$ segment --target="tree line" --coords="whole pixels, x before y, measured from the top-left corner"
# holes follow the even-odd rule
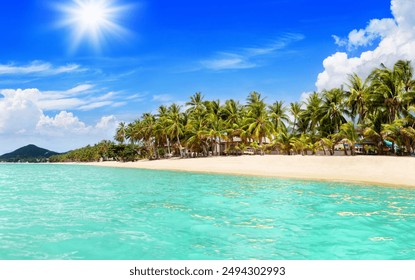
[[[261,154],[267,153],[294,154],[315,154],[319,151],[332,155],[339,144],[344,144],[344,153],[354,155],[356,143],[361,143],[364,153],[406,155],[413,154],[415,146],[415,83],[411,61],[398,60],[391,69],[383,65],[373,70],[367,78],[363,79],[356,74],[350,74],[346,83],[342,87],[311,93],[304,101],[287,104],[280,100],[268,105],[259,92],[250,92],[244,104],[231,98],[223,103],[219,100],[206,100],[200,92],[195,93],[183,107],[175,103],[168,106],[163,105],[159,107],[156,114],[144,113],[141,117],[130,123],[121,122],[116,131],[114,141],[103,141],[93,146],[88,146],[63,155],[52,157],[50,161],[94,161],[101,158],[128,161],[143,158],[156,159],[174,156],[179,157],[240,154],[248,149]]]

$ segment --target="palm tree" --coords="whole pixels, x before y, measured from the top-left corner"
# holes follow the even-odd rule
[[[250,93],[247,98],[247,102],[248,106],[252,106],[256,104],[263,103],[264,103],[264,98],[261,98],[261,94],[255,91],[254,91]]]
[[[403,112],[405,116],[410,116],[409,109],[409,108],[415,104],[415,81],[413,75],[413,69],[410,63],[410,61],[399,60],[395,65],[394,67],[394,71],[396,71],[402,82],[404,86],[404,91],[403,95],[404,102],[403,107],[404,111]]]
[[[310,141],[309,137],[305,134],[301,134],[301,136],[299,137],[292,137],[294,138],[290,139],[290,143],[293,148],[297,153],[301,153],[302,156],[307,155],[307,151],[310,147]]]
[[[319,128],[322,118],[323,113],[322,110],[322,100],[318,93],[315,92],[309,95],[305,103],[306,108],[300,114],[298,121],[298,125],[300,133],[308,133],[310,136],[310,141],[311,145],[315,145],[318,142],[320,138],[317,134],[317,128]],[[313,154],[315,154],[315,150],[313,148]]]
[[[157,141],[159,136],[157,133],[157,128],[156,117],[150,113],[144,113],[141,118],[142,129],[141,131],[145,142],[146,148],[149,154],[150,158],[159,158],[159,155],[157,149]]]
[[[316,129],[319,124],[322,115],[321,108],[321,104],[322,100],[318,93],[316,92],[315,92],[308,96],[308,97],[305,103],[306,107],[306,108],[300,116],[303,120],[302,120],[306,125],[306,129],[313,135],[317,134],[316,133]]]
[[[338,134],[330,134],[325,137],[321,138],[319,143],[322,148],[323,146],[324,154],[326,154],[326,152],[325,148],[327,148],[331,156],[333,156],[335,151],[335,146],[339,143],[341,139]]]
[[[180,139],[182,135],[183,137],[185,130],[185,126],[184,115],[180,112],[181,108],[180,106],[174,103],[168,108],[168,112],[166,116],[165,123],[165,128],[167,135],[169,135],[171,139],[176,139],[176,143],[179,150],[180,156],[182,157],[184,156],[183,152],[183,148]]]
[[[393,70],[389,69],[382,64],[381,67],[374,70],[369,77],[371,81],[371,93],[369,99],[371,103],[371,106],[377,109],[384,109],[388,111],[388,118],[387,122],[392,123],[395,119],[400,118],[402,113],[404,97],[404,88],[405,86],[401,78],[401,73],[396,66]]]
[[[125,122],[120,122],[118,125],[114,139],[122,144],[124,143],[125,139],[126,131],[127,127]]]
[[[370,92],[370,88],[367,86],[368,80],[363,81],[355,72],[353,75],[349,75],[349,83],[348,85],[349,89],[346,93],[347,100],[347,104],[350,109],[350,115],[353,121],[355,120],[356,116],[358,116],[357,124],[361,124],[363,122],[366,113],[368,109],[366,104],[368,96]]]
[[[221,114],[222,110],[219,99],[216,101],[206,101],[205,106],[207,110],[207,115],[206,117],[207,121],[208,133],[211,143],[212,155],[220,155],[221,153],[220,149],[221,139],[226,136],[222,118],[221,119]]]
[[[272,147],[273,147],[287,154],[288,155],[292,154],[291,153],[294,135],[287,130],[286,128],[282,128],[273,140],[272,143]]]
[[[265,137],[271,138],[271,136],[274,130],[273,125],[268,116],[268,113],[266,109],[266,105],[259,93],[253,92],[248,96],[247,115],[244,121],[244,127],[248,133],[252,136],[253,140],[257,141],[259,145],[261,145]]]
[[[414,72],[410,61],[406,60],[400,60],[396,62],[394,66],[394,70],[397,74],[404,85],[404,92],[407,93],[413,91],[415,88],[415,81],[413,78],[413,72]]]
[[[345,116],[348,112],[344,105],[344,93],[342,89],[335,88],[329,91],[323,91],[323,100],[321,108],[321,120],[320,130],[323,136],[338,133],[342,124],[346,122]]]
[[[161,138],[160,140],[160,144],[164,144],[168,147],[167,148],[168,157],[172,156],[171,155],[170,145],[170,141],[168,133],[166,131],[168,113],[169,113],[168,109],[165,105],[161,105],[160,107],[159,105],[156,123],[156,130],[158,134],[159,134]]]
[[[274,126],[274,130],[279,132],[283,125],[285,127],[287,126],[284,124],[289,122],[289,117],[286,112],[287,112],[287,108],[284,106],[284,102],[282,101],[276,101],[275,103],[270,106],[269,107],[269,111],[270,115],[269,116],[271,119]]]
[[[413,152],[415,145],[415,82],[413,78],[413,69],[410,62],[401,60],[390,69],[382,65],[371,73],[367,79],[363,80],[355,73],[348,76],[347,91],[343,91],[342,87],[319,93],[313,92],[304,103],[292,102],[287,109],[281,100],[268,106],[259,92],[252,92],[248,95],[246,105],[242,107],[239,102],[232,99],[227,100],[222,107],[219,100],[206,101],[200,92],[195,93],[186,104],[188,107],[185,113],[180,112],[180,106],[173,104],[169,107],[160,106],[157,115],[146,114],[130,124],[120,123],[116,132],[115,139],[122,145],[127,138],[132,143],[128,147],[144,143],[148,153],[158,157],[158,151],[162,151],[166,146],[170,154],[171,143],[175,149],[183,150],[182,145],[194,152],[207,155],[210,149],[215,154],[222,152],[216,146],[224,139],[228,140],[225,146],[242,150],[249,146],[264,150],[263,142],[268,136],[272,141],[273,147],[283,152],[290,154],[292,150],[305,154],[311,149],[314,155],[319,147],[333,155],[335,145],[341,141],[349,144],[352,154],[354,154],[354,145],[362,136],[376,145],[379,154],[383,153],[385,139],[393,142],[392,149],[397,145],[408,152]],[[237,146],[236,144],[237,136],[241,140]]]
[[[111,155],[110,156],[111,152],[110,151],[111,147],[113,144],[111,141],[107,140],[103,140],[97,144],[99,154],[102,159],[103,160],[107,160]]]
[[[226,101],[224,105],[221,109],[221,117],[223,120],[223,124],[225,132],[224,131],[224,136],[227,140],[231,142],[231,147],[235,146],[234,145],[234,137],[240,137],[242,130],[242,122],[243,108],[238,101],[233,100],[235,99],[231,99]]]
[[[355,155],[355,145],[357,142],[359,137],[355,126],[353,122],[349,122],[342,124],[340,128],[340,132],[339,134],[343,139],[343,141],[347,142],[350,148],[351,155]]]
[[[384,143],[384,139],[382,133],[382,125],[387,117],[385,111],[379,110],[369,111],[368,113],[365,120],[364,125],[363,135],[365,139],[367,139],[373,142],[377,147],[377,151],[379,155],[383,154]]]
[[[203,100],[204,98],[200,92],[196,92],[193,96],[190,97],[190,101],[188,102],[186,102],[186,106],[188,106],[187,113],[194,113],[192,112],[200,113],[206,109],[205,105]]]
[[[208,156],[208,145],[207,140],[209,133],[205,120],[201,114],[193,114],[186,125],[186,146],[193,152],[197,154],[201,152],[204,156]]]
[[[292,129],[293,133],[296,131],[298,123],[297,125],[297,123],[299,119],[302,112],[301,105],[301,103],[299,102],[292,102],[291,104],[290,102],[290,107],[289,112],[292,116],[294,119],[292,125]]]

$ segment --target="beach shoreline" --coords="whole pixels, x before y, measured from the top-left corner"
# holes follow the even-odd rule
[[[305,156],[297,155],[293,156],[277,155],[246,155],[242,156],[213,157],[201,158],[188,158],[182,159],[178,158],[155,160],[142,160],[134,162],[121,162],[113,161],[78,163],[64,163],[71,164],[123,168],[135,168],[155,170],[165,170],[204,173],[238,175],[283,178],[290,179],[313,180],[377,185],[415,188],[415,158],[411,157],[377,156]]]

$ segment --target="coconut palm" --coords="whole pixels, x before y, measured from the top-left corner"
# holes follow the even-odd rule
[[[300,113],[298,121],[298,129],[300,133],[307,133],[310,137],[310,144],[314,146],[319,141],[320,137],[317,133],[321,125],[321,121],[323,116],[322,105],[322,99],[318,93],[314,92],[314,93],[310,94],[305,102],[305,109]],[[313,154],[315,154],[315,150],[313,148]]]
[[[404,92],[407,93],[415,90],[415,81],[413,75],[414,71],[410,61],[406,60],[400,60],[395,63],[394,67],[394,71],[396,72],[400,79],[403,83],[404,87]]]
[[[288,131],[289,130],[283,127],[279,132],[274,138],[271,145],[274,148],[288,155],[290,155],[293,147],[292,144],[294,136],[293,134]]]
[[[297,153],[301,153],[302,156],[307,155],[307,151],[311,146],[309,137],[305,134],[301,134],[301,136],[299,137],[292,137],[294,138],[290,139],[290,143],[292,147]]]
[[[185,132],[186,140],[186,145],[190,150],[193,154],[194,152],[197,156],[201,152],[204,156],[208,156],[208,142],[207,140],[209,135],[209,131],[207,126],[206,121],[201,114],[193,114],[186,125],[186,134]]]
[[[394,70],[400,78],[403,84],[404,91],[403,96],[403,112],[404,116],[414,116],[409,113],[409,108],[415,104],[415,80],[413,76],[413,69],[409,61],[400,60],[394,65]]]
[[[379,109],[383,109],[388,112],[387,117],[387,122],[391,123],[402,115],[403,104],[404,98],[404,90],[405,86],[401,78],[402,76],[400,69],[396,67],[392,70],[386,67],[382,63],[381,67],[374,70],[369,77],[371,81],[371,93],[369,97],[369,101],[372,108]]]
[[[268,107],[269,109],[269,116],[274,126],[274,131],[279,131],[282,127],[282,126],[286,127],[286,123],[290,122],[289,121],[289,117],[287,114],[287,109],[284,105],[284,101],[276,101],[276,102]]]
[[[194,113],[192,112],[200,113],[206,109],[205,105],[203,100],[204,98],[200,92],[196,92],[195,94],[190,97],[190,101],[188,102],[186,102],[186,106],[188,106],[187,113]]]
[[[159,155],[157,149],[157,141],[159,137],[157,128],[156,118],[153,114],[149,113],[144,113],[141,118],[141,132],[145,143],[146,149],[151,159],[152,158],[159,158]]]
[[[169,135],[166,130],[167,123],[168,109],[165,105],[161,105],[158,109],[158,112],[156,116],[156,125],[155,127],[156,133],[159,137],[158,136],[158,141],[159,145],[162,145],[163,147],[160,147],[164,153],[164,147],[168,147],[167,148],[167,157],[171,156],[170,144],[170,140]]]
[[[271,138],[271,136],[274,131],[273,125],[271,121],[268,116],[268,113],[266,109],[266,105],[259,93],[253,92],[248,96],[247,113],[246,117],[244,120],[244,128],[257,143],[261,146],[265,137]]]
[[[292,129],[293,133],[297,130],[298,122],[299,119],[302,112],[301,105],[302,105],[301,102],[291,102],[290,105],[289,112],[292,116],[294,119],[292,123]]]
[[[184,156],[183,152],[183,148],[180,139],[184,134],[185,130],[185,120],[184,115],[180,112],[181,108],[180,106],[174,103],[168,108],[168,112],[166,116],[165,123],[165,128],[167,135],[169,135],[170,139],[175,139],[181,157]]]
[[[120,122],[118,125],[114,139],[120,143],[123,144],[125,140],[125,138],[127,126],[125,122]]]
[[[355,73],[349,76],[348,91],[346,91],[347,104],[350,109],[350,115],[353,121],[355,120],[356,116],[358,116],[357,124],[361,124],[363,122],[366,113],[368,109],[366,104],[368,96],[370,92],[370,88],[368,86],[368,79],[364,81]]]
[[[349,146],[351,154],[355,156],[355,144],[357,143],[359,136],[356,128],[353,122],[348,122],[341,125],[339,135],[343,138],[342,141],[346,142]]]
[[[222,108],[219,99],[215,101],[205,101],[205,105],[207,112],[206,120],[207,120],[208,133],[211,143],[212,155],[221,155],[220,147],[221,141],[226,135],[226,131],[224,127],[224,122],[221,116],[222,112]]]
[[[381,132],[382,132],[382,125],[387,117],[386,111],[379,110],[369,111],[365,118],[363,134],[364,138],[373,142],[377,147],[377,151],[379,155],[383,154],[384,144],[384,139]]]
[[[339,143],[341,138],[340,138],[338,134],[331,134],[327,136],[322,138],[321,138],[319,142],[321,147],[323,148],[324,154],[326,154],[326,150],[325,150],[327,147],[327,151],[328,149],[330,155],[334,155],[335,150],[335,146]]]
[[[226,101],[224,105],[221,109],[221,118],[223,119],[224,137],[230,142],[230,146],[234,148],[234,143],[235,137],[240,137],[243,132],[242,130],[243,124],[242,120],[246,109],[242,107],[239,102],[232,99]]]
[[[320,122],[322,115],[321,106],[322,102],[321,98],[317,92],[313,92],[315,93],[310,94],[307,99],[305,103],[306,108],[300,116],[302,124],[303,129],[306,129],[306,131],[310,132],[311,136],[316,134],[316,129],[318,126]]]
[[[342,124],[346,122],[345,116],[348,112],[345,106],[344,99],[344,93],[342,89],[336,88],[329,91],[323,91],[323,98],[321,110],[320,130],[323,136],[338,133]]]

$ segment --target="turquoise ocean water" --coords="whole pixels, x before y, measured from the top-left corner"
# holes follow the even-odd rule
[[[415,190],[399,188],[265,178],[127,169],[106,168],[83,166],[16,164],[0,164],[0,259],[178,259],[340,259],[415,259]]]

